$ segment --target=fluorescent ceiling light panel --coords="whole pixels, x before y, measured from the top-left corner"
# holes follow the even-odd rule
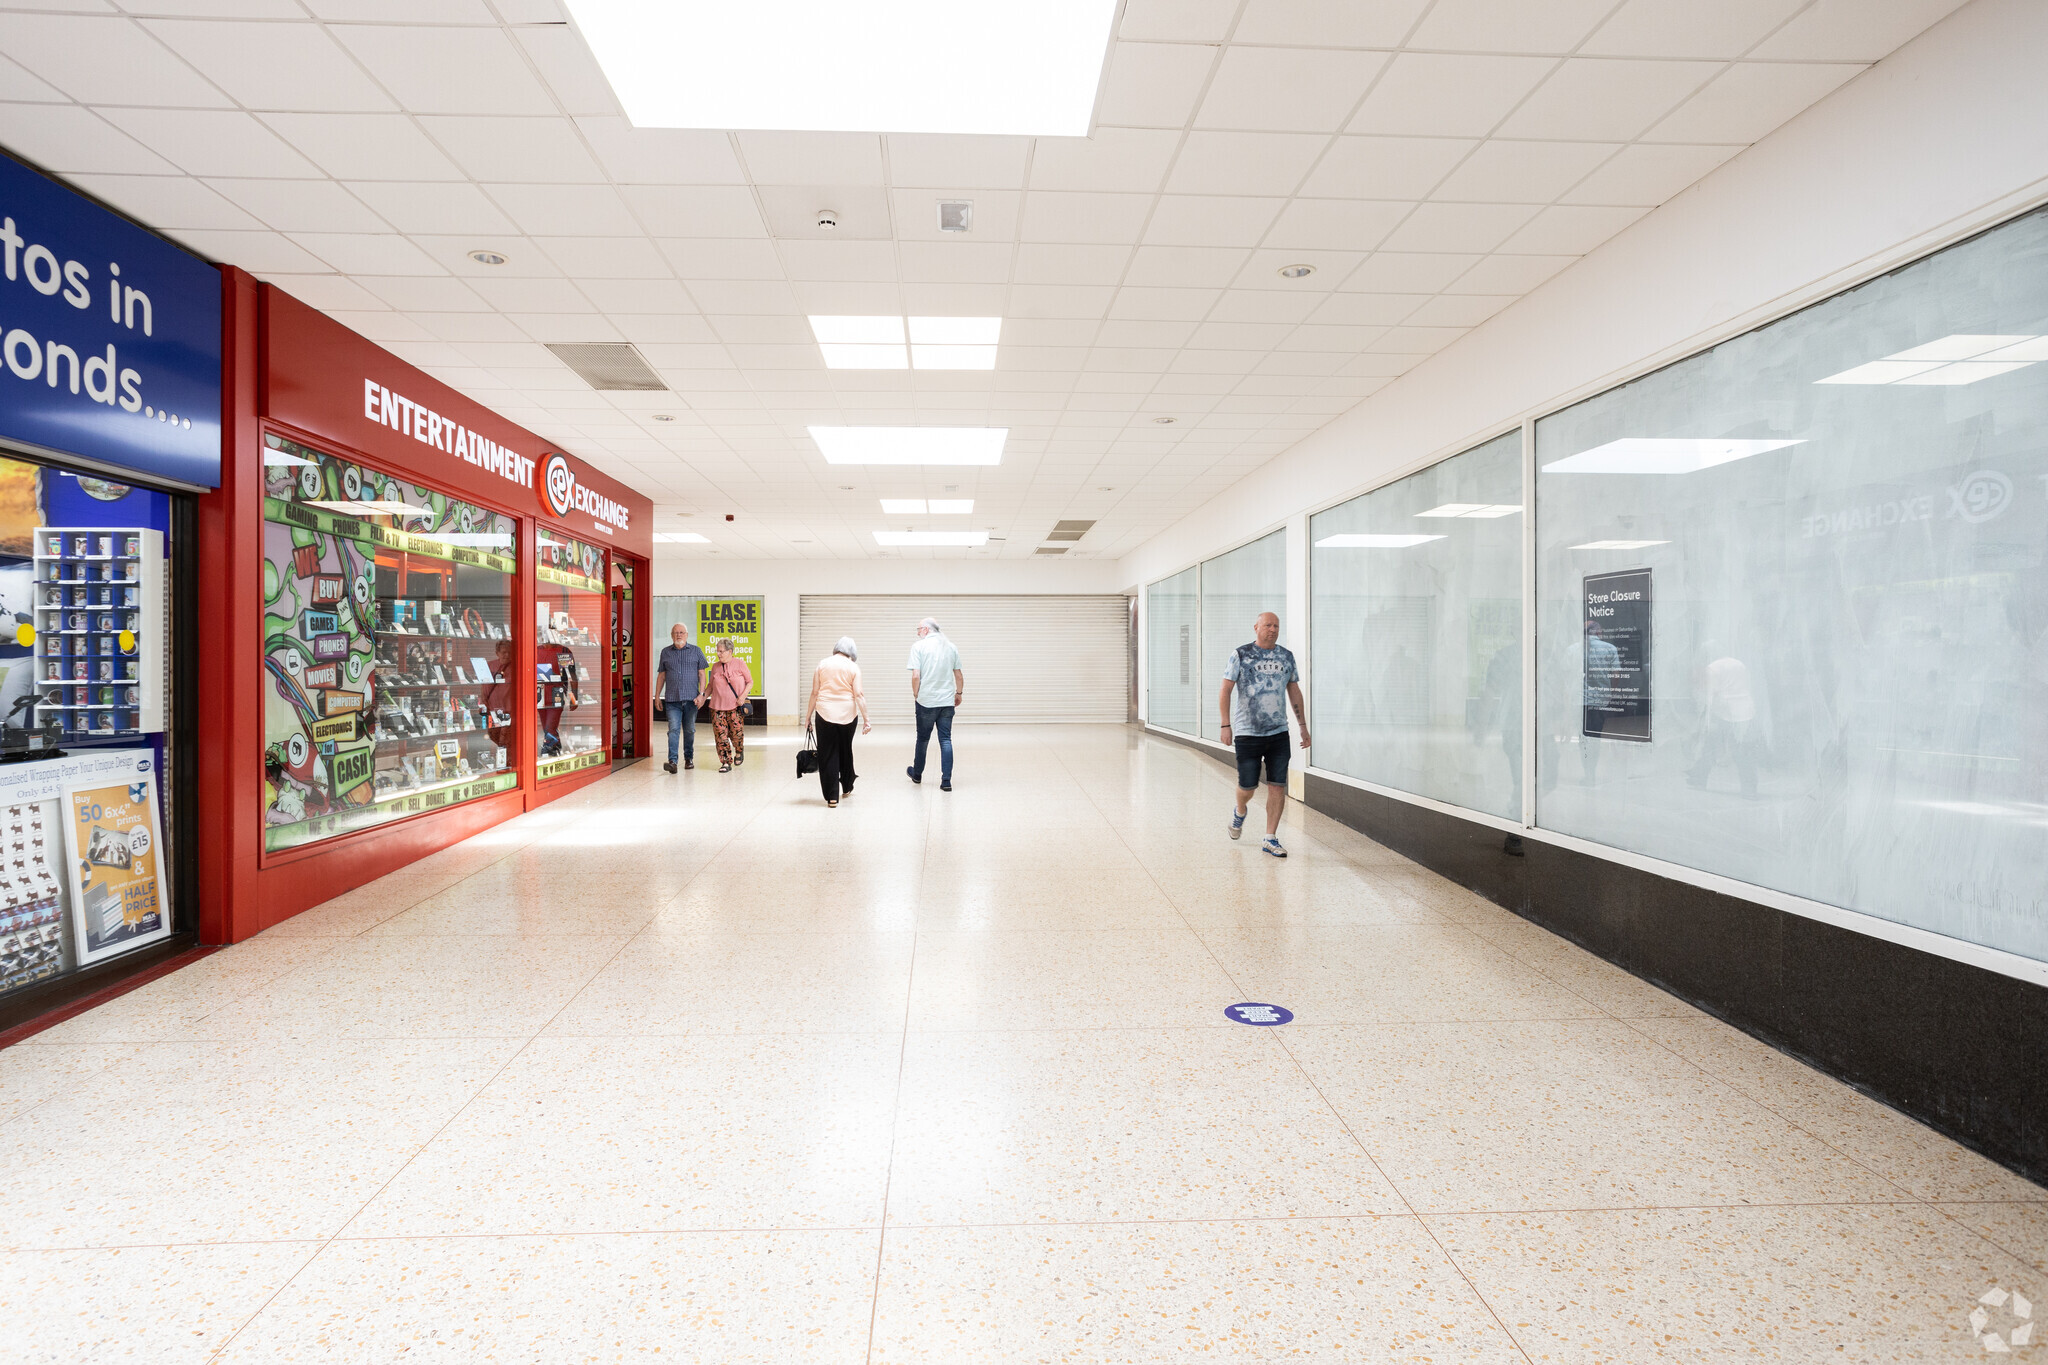
[[[1667,540],[1602,540],[1571,546],[1572,550],[1633,550],[1669,544]]]
[[[827,463],[836,465],[857,464],[900,465],[968,465],[991,466],[999,464],[1009,430],[996,427],[951,427],[813,426],[806,428]]]
[[[700,534],[692,532],[655,532],[651,538],[657,543],[708,544],[708,538]]]
[[[928,502],[929,513],[940,515],[971,514],[975,505],[972,499],[935,499]]]
[[[996,346],[948,345],[914,345],[910,348],[913,367],[920,370],[995,370],[998,351]]]
[[[913,344],[969,346],[993,346],[999,343],[1002,319],[998,317],[909,317],[908,322],[909,338]]]
[[[983,531],[874,531],[874,538],[879,545],[892,547],[907,546],[978,547],[987,543],[987,533]]]
[[[1348,533],[1328,536],[1314,543],[1316,548],[1406,548],[1427,542],[1445,539],[1443,535],[1411,534],[1368,534]]]
[[[1865,385],[1965,385],[2048,360],[2048,337],[2022,334],[1953,334],[1814,381],[1820,384]]]
[[[879,500],[884,513],[890,515],[902,515],[923,514],[926,510],[926,499],[896,499],[884,498]]]
[[[773,4],[735,4],[727,0],[567,0],[567,8],[632,122],[642,127],[1086,137],[1117,4],[1114,0],[868,0],[782,0]]]
[[[1490,519],[1516,514],[1522,510],[1520,505],[1455,503],[1447,503],[1416,514],[1417,518],[1477,518]]]
[[[910,367],[908,351],[903,345],[863,344],[828,344],[819,346],[828,369],[902,370]]]
[[[1736,460],[1804,443],[1798,439],[1754,440],[1719,438],[1623,438],[1543,465],[1546,473],[1679,474],[1695,472]]]
[[[813,315],[807,318],[818,343],[902,344],[905,339],[903,318],[895,316]]]

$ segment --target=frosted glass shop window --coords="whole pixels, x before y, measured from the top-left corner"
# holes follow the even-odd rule
[[[1147,587],[1148,719],[1152,724],[1189,734],[1197,734],[1200,669],[1199,568],[1191,568]]]

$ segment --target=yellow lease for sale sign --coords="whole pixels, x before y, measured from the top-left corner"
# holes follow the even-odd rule
[[[763,697],[762,643],[763,623],[761,598],[726,599],[697,598],[696,602],[697,618],[696,642],[709,662],[716,662],[716,642],[727,638],[733,642],[735,657],[746,665],[752,680],[749,697]]]

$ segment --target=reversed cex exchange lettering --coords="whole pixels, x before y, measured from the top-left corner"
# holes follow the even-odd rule
[[[1238,1023],[1256,1026],[1269,1026],[1282,1025],[1292,1021],[1294,1015],[1289,1009],[1273,1004],[1244,1002],[1227,1007],[1225,1012],[1227,1017]]]

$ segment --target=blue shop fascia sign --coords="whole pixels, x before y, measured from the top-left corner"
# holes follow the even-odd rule
[[[8,157],[0,154],[0,441],[59,458],[72,456],[105,472],[201,488],[218,486],[220,465],[221,281],[218,269]]]

